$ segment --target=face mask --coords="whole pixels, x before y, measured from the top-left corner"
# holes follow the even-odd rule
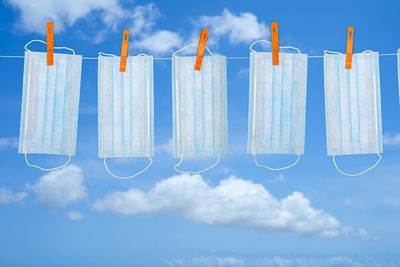
[[[47,65],[47,53],[43,52],[32,52],[26,48],[31,42],[41,42],[46,44],[46,42],[38,40],[33,40],[25,45],[23,88],[19,144],[19,153],[25,154],[25,159],[28,166],[35,167],[47,171],[58,169],[66,166],[75,154],[76,144],[80,88],[82,56],[78,55],[71,49],[62,47],[62,49],[66,49],[72,51],[73,55],[54,53],[54,64],[50,66]],[[61,166],[55,168],[47,169],[29,163],[27,156],[28,153],[67,155],[69,158],[67,162]],[[61,47],[55,47],[55,49],[61,49]]]
[[[119,71],[120,63],[120,57],[108,54],[100,53],[98,60],[98,109],[99,145],[99,157],[104,159],[104,164],[107,172],[115,178],[124,179],[132,178],[142,173],[148,169],[152,163],[152,157],[154,153],[153,142],[153,125],[154,121],[153,114],[153,57],[142,54],[127,58],[126,72]],[[106,158],[114,158],[117,157],[147,157],[150,163],[140,172],[128,177],[123,177],[113,174],[109,169],[106,162]]]
[[[193,44],[173,53],[172,64],[173,102],[173,148],[174,156],[180,158],[180,162],[174,167],[178,172],[189,173],[199,173],[210,169],[219,163],[220,157],[227,154],[227,92],[226,57],[212,54],[207,48],[211,55],[203,58],[201,69],[200,71],[194,70],[196,57],[184,57],[176,56],[176,54],[191,46],[198,46]],[[177,169],[185,158],[189,158],[204,157],[205,156],[218,156],[217,162],[210,167],[198,172],[184,172]]]
[[[328,155],[332,155],[335,166],[342,174],[353,176],[364,174],[376,166],[382,158],[379,153],[383,152],[382,143],[380,86],[378,52],[366,51],[363,53],[353,54],[352,59],[352,65],[351,69],[345,69],[346,55],[338,53],[334,54],[328,54],[333,52],[325,51],[324,60],[325,96],[326,123],[327,135],[327,145]],[[379,155],[379,160],[371,167],[362,173],[354,174],[345,173],[338,168],[335,159],[335,155],[370,154],[375,153]]]
[[[282,48],[291,48],[297,50],[299,54],[287,53],[279,53],[279,65],[272,65],[272,52],[257,52],[252,49],[253,45],[259,42],[271,43],[267,41],[260,40],[253,43],[250,47],[250,83],[249,106],[249,121],[247,150],[249,154],[253,154],[254,159],[257,166],[266,168],[272,170],[283,170],[294,166],[299,160],[301,154],[304,154],[305,134],[306,96],[307,70],[307,54],[301,54],[297,48],[289,47],[279,47]],[[298,155],[297,160],[289,166],[281,168],[273,168],[257,163],[256,154],[293,154]]]

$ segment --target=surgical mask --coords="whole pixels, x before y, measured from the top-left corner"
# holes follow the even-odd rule
[[[46,44],[46,42],[39,40],[32,40],[26,44],[25,49],[24,65],[23,88],[19,144],[18,152],[25,154],[25,159],[28,166],[47,171],[59,169],[66,166],[70,161],[72,155],[75,155],[77,131],[79,101],[81,74],[82,56],[75,54],[73,49],[62,47],[55,47],[55,49],[65,49],[70,50],[73,54],[64,54],[54,53],[54,65],[47,65],[47,53],[43,52],[32,52],[27,48],[30,43],[35,42],[40,42]],[[31,153],[64,155],[69,156],[68,161],[61,166],[48,169],[29,163],[27,156]]]
[[[218,164],[221,156],[227,155],[227,88],[226,57],[212,54],[208,48],[207,49],[211,56],[204,56],[200,72],[194,69],[196,58],[195,56],[177,56],[177,53],[197,44],[191,44],[175,52],[172,57],[173,112],[173,150],[174,156],[180,158],[179,163],[175,165],[175,170],[182,173],[200,173],[210,169]],[[191,158],[204,157],[207,156],[218,156],[217,161],[211,166],[201,171],[194,171],[186,172],[177,169],[185,158]]]
[[[325,100],[326,119],[327,145],[328,155],[333,157],[334,164],[338,171],[345,175],[354,176],[363,174],[376,167],[382,158],[380,154],[383,152],[382,137],[381,114],[380,86],[379,69],[379,54],[368,50],[362,53],[353,54],[352,59],[352,65],[351,69],[345,69],[346,55],[335,52],[325,51],[324,60]],[[376,153],[380,159],[371,167],[365,171],[355,174],[345,173],[338,168],[335,159],[336,154],[337,155],[370,154]]]
[[[154,108],[153,99],[153,57],[143,54],[127,58],[126,71],[122,73],[119,69],[120,65],[120,57],[111,54],[99,53],[98,64],[98,124],[99,130],[99,157],[104,159],[104,164],[107,172],[115,178],[124,179],[132,178],[142,173],[148,169],[152,163],[152,157],[154,153],[153,126],[154,122],[153,113]],[[106,160],[108,158],[116,158],[119,157],[147,157],[150,163],[141,171],[133,175],[127,177],[123,177],[113,174],[108,167]]]
[[[306,100],[307,70],[307,54],[300,54],[299,49],[292,47],[279,47],[295,49],[299,54],[289,53],[279,53],[279,65],[272,65],[272,52],[255,52],[252,47],[259,42],[270,43],[264,40],[259,40],[250,45],[250,74],[248,139],[247,150],[248,154],[253,154],[254,161],[258,167],[263,167],[274,171],[288,169],[298,163],[300,155],[304,154],[305,134]],[[272,168],[268,166],[259,164],[256,158],[256,154],[293,154],[298,156],[296,161],[292,164],[288,166],[280,168]]]

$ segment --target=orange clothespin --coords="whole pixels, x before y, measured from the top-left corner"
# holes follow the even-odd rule
[[[125,72],[126,68],[126,64],[128,55],[128,48],[129,34],[129,30],[125,29],[124,28],[123,35],[121,50],[121,55],[120,66],[120,70],[121,72]]]
[[[278,22],[272,22],[271,25],[271,37],[272,51],[272,55],[273,65],[279,65],[279,47],[278,28]]]
[[[196,57],[195,70],[201,71],[202,58],[203,59],[206,46],[206,43],[208,35],[209,30],[207,29],[202,29],[201,32],[199,40],[198,49],[196,55],[197,59]]]
[[[347,37],[346,54],[346,63],[345,68],[347,69],[351,69],[352,63],[353,46],[354,28],[355,27],[349,26],[348,29]]]
[[[53,65],[54,51],[54,23],[52,22],[47,22],[46,28],[47,34],[47,65]]]

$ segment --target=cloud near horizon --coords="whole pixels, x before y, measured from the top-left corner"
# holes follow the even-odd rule
[[[301,192],[295,192],[280,200],[272,196],[264,186],[232,176],[221,181],[219,185],[213,187],[206,183],[201,175],[190,175],[184,174],[170,177],[159,182],[150,190],[146,192],[132,187],[126,191],[117,191],[109,193],[104,198],[96,200],[93,205],[93,209],[100,212],[110,212],[125,215],[133,215],[147,212],[180,217],[191,221],[208,225],[220,225],[233,226],[262,231],[281,231],[297,233],[301,235],[336,236],[356,233],[360,237],[369,235],[363,230],[354,230],[348,227],[342,227],[337,219],[321,210],[311,207],[310,202]]]

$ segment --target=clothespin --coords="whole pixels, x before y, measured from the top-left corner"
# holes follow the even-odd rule
[[[279,65],[279,47],[278,28],[278,21],[277,23],[276,21],[271,23],[271,39],[272,51],[272,55],[273,65]]]
[[[128,55],[128,48],[129,34],[129,30],[125,29],[124,28],[123,35],[121,50],[121,55],[120,66],[120,70],[121,72],[125,72],[126,68],[126,64]]]
[[[207,29],[202,29],[201,32],[199,40],[198,49],[196,55],[197,59],[196,57],[195,70],[201,71],[202,58],[203,59],[206,46],[206,43],[208,35],[209,30]]]
[[[351,69],[352,63],[353,46],[354,28],[355,27],[349,26],[348,28],[347,37],[346,54],[346,63],[345,68],[347,69]]]
[[[47,22],[46,28],[47,36],[47,65],[53,65],[54,51],[54,23],[52,22]]]

